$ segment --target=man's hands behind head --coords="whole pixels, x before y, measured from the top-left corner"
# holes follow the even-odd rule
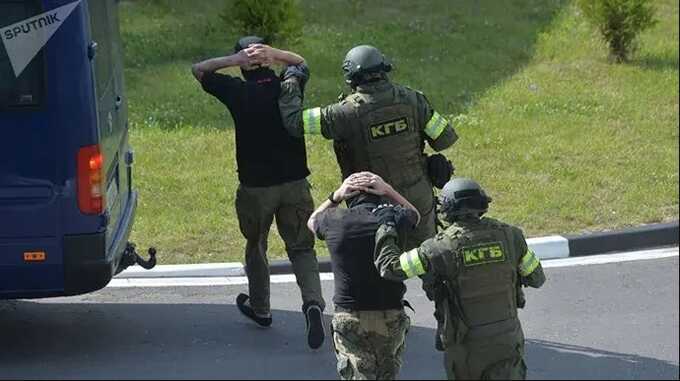
[[[269,66],[276,63],[276,50],[270,46],[263,44],[252,44],[247,48],[241,51],[246,54],[248,59],[251,64],[257,64],[265,66]]]
[[[374,194],[380,196],[385,196],[394,191],[392,187],[379,176],[370,172],[361,172],[350,175],[347,179],[350,185],[356,189],[368,193]]]
[[[380,196],[384,196],[391,192],[392,190],[391,186],[384,181],[381,177],[370,172],[359,172],[351,175],[344,180],[342,185],[335,193],[335,201],[342,201],[357,195],[361,192],[364,192]]]

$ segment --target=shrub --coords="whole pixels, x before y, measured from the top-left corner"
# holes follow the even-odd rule
[[[635,47],[634,42],[639,33],[657,23],[654,16],[655,10],[650,0],[577,0],[578,5],[587,19],[598,28],[603,38],[609,47],[611,58],[618,63],[627,61]]]
[[[302,31],[302,16],[297,0],[229,0],[225,9],[221,16],[226,23],[237,27],[242,35],[257,35],[264,38],[268,41],[274,41],[293,40],[299,37]]]

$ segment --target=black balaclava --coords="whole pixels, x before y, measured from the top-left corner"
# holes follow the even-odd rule
[[[356,207],[362,205],[368,205],[377,206],[383,203],[383,200],[381,196],[376,195],[364,192],[360,192],[359,194],[347,200],[347,206],[350,208]]]

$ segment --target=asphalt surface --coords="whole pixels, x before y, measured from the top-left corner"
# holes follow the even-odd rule
[[[319,351],[306,348],[299,296],[295,283],[272,284],[273,328],[261,330],[240,316],[234,305],[236,295],[247,290],[247,285],[201,287],[133,288],[108,288],[86,296],[35,301],[0,301],[0,379],[51,379],[70,378],[93,379],[336,379],[334,355],[328,340]],[[572,267],[546,268],[548,280],[543,289],[527,291],[528,304],[521,314],[527,340],[527,360],[530,379],[679,379],[678,256],[663,259]],[[417,281],[409,281],[407,298],[415,307],[404,360],[401,379],[444,379],[441,354],[433,349],[434,322],[432,306],[425,298]],[[333,281],[323,281],[324,293],[329,301],[332,295]],[[330,321],[331,306],[325,318]]]

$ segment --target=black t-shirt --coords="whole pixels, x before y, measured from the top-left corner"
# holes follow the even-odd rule
[[[310,174],[307,164],[304,138],[297,138],[288,134],[282,123],[278,103],[280,92],[280,79],[270,69],[261,69],[249,74],[248,80],[217,73],[205,73],[201,81],[203,89],[226,105],[231,113],[235,125],[236,147],[236,157],[240,182],[246,186],[259,187],[276,185],[305,178]]]
[[[375,244],[375,236],[378,226],[377,218],[371,213],[371,207],[364,205],[348,209],[340,208],[328,209],[320,213],[317,217],[315,229],[318,237],[326,242],[331,255],[335,286],[335,294],[333,298],[334,305],[353,310],[375,310],[398,309],[403,307],[402,302],[406,287],[402,282],[395,282],[381,278],[374,264],[373,255]]]

